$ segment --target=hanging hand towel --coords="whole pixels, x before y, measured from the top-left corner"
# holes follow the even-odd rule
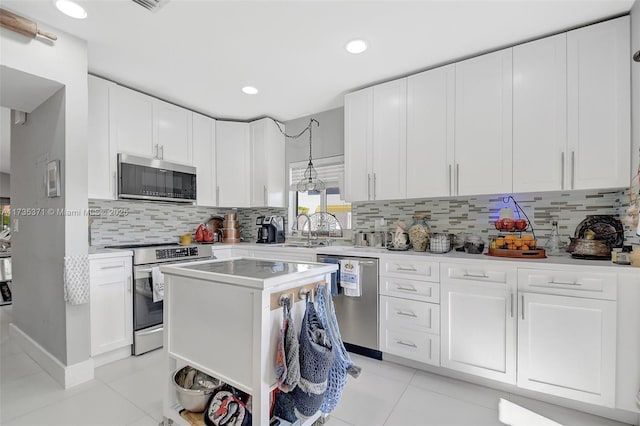
[[[290,392],[296,387],[300,378],[299,343],[295,331],[289,307],[289,300],[283,305],[283,325],[281,331],[279,344],[277,352],[276,367],[276,377],[279,389],[285,392]]]
[[[152,285],[153,303],[155,303],[163,300],[164,296],[164,273],[160,272],[159,267],[153,267],[151,272],[152,274]]]
[[[340,259],[340,284],[344,291],[344,296],[355,297],[359,297],[362,295],[360,265],[359,261],[348,259]]]
[[[71,305],[77,305],[84,304],[89,302],[89,261],[87,255],[72,256],[64,257],[64,298],[67,303]]]
[[[337,271],[331,274],[331,296],[338,296],[340,287],[340,266]],[[325,258],[323,263],[328,263],[340,265],[340,259],[334,258]]]

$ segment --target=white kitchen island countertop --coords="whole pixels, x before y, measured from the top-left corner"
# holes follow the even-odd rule
[[[338,266],[329,264],[280,260],[272,260],[253,258],[238,257],[229,259],[201,261],[161,266],[161,271],[166,274],[227,283],[264,290],[294,281],[301,281],[315,276],[319,276],[336,271]]]

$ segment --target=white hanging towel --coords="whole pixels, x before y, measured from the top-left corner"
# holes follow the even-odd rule
[[[159,267],[153,267],[151,272],[152,274],[152,294],[153,302],[155,303],[163,300],[164,296],[164,273],[160,272]]]
[[[362,295],[362,291],[360,267],[359,261],[348,259],[340,259],[340,284],[344,291],[344,296],[355,297],[359,297]]]

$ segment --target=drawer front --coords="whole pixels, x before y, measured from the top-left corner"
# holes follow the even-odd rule
[[[387,328],[383,328],[381,338],[381,351],[387,353],[432,365],[440,366],[440,338],[439,336],[426,333],[407,330],[402,330]]]
[[[580,270],[529,269],[521,267],[518,271],[518,290],[523,291],[537,293],[544,293],[589,298],[607,300],[616,300],[617,292],[617,277],[615,273],[611,273],[585,272],[584,269]]]
[[[434,303],[439,303],[440,297],[440,287],[439,283],[429,282],[399,278],[382,276],[380,279],[380,293],[384,295],[400,297]]]
[[[508,287],[510,283],[515,283],[517,275],[515,267],[511,268],[497,265],[486,265],[475,264],[471,265],[459,264],[442,264],[442,282],[453,283],[461,283],[461,284],[473,282],[480,283],[502,287]]]
[[[119,258],[90,260],[90,279],[92,283],[99,283],[111,281],[115,279],[122,279],[132,273],[131,264],[130,259],[121,257]]]
[[[410,329],[427,332],[433,334],[440,334],[440,306],[435,304],[418,301],[409,300],[385,296],[380,296],[381,314],[380,323],[382,327],[398,328],[403,329]]]
[[[380,258],[380,274],[391,276],[404,277],[416,280],[438,282],[439,280],[439,268],[437,262],[430,262],[421,260],[401,259],[390,259]]]

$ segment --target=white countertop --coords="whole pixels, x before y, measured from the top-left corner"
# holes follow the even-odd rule
[[[130,257],[134,254],[131,250],[117,249],[110,249],[99,247],[91,247],[90,245],[88,252],[88,258],[91,259],[112,258],[119,257]]]
[[[404,257],[408,256],[413,258],[428,259],[441,262],[449,260],[453,261],[504,262],[517,263],[523,266],[548,266],[559,265],[593,267],[608,267],[618,272],[640,272],[640,269],[625,265],[614,264],[609,260],[586,260],[573,258],[569,253],[559,256],[552,256],[542,259],[510,258],[489,256],[485,254],[470,254],[463,252],[452,251],[444,254],[436,254],[427,252],[405,251],[392,251],[382,248],[343,246],[332,246],[306,247],[288,246],[284,244],[258,244],[252,243],[224,244],[220,243],[213,246],[214,254],[216,249],[230,248],[256,250],[283,251],[281,252],[338,255],[379,258],[383,256],[387,258],[392,257]]]
[[[159,269],[167,276],[179,276],[219,282],[260,289],[266,289],[290,282],[299,282],[303,280],[324,275],[336,271],[338,265],[318,263],[259,259],[243,257],[235,257],[237,258],[191,262],[163,266]]]

